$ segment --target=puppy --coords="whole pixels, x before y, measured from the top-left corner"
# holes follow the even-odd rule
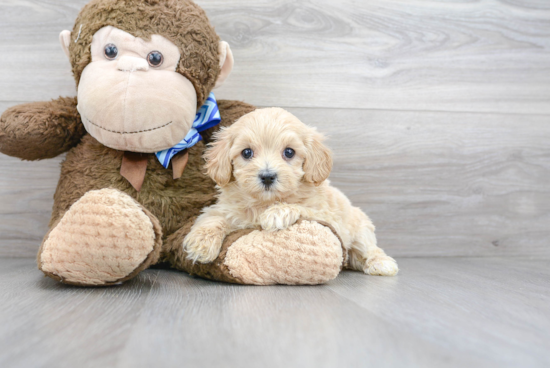
[[[242,117],[231,126],[219,131],[214,142],[205,152],[207,174],[218,184],[219,194],[217,203],[203,210],[183,242],[184,247],[190,259],[203,263],[211,262],[218,256],[225,236],[235,230],[260,226],[267,231],[284,230],[301,218],[320,220],[331,224],[340,236],[344,247],[349,251],[351,267],[371,275],[395,275],[398,271],[397,263],[377,246],[373,223],[359,208],[353,206],[344,194],[330,185],[327,179],[332,169],[332,152],[322,143],[325,137],[312,128],[307,126],[290,113],[280,108],[257,109]]]

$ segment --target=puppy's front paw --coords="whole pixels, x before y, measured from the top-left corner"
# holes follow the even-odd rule
[[[187,258],[194,262],[205,263],[209,263],[215,260],[219,254],[222,246],[223,241],[225,236],[216,231],[213,231],[208,228],[198,228],[192,230],[185,238],[183,242],[183,247],[187,254]]]
[[[268,208],[260,217],[260,224],[263,229],[267,231],[283,230],[286,229],[295,223],[300,217],[300,213],[298,209],[291,205],[281,204],[276,204]]]
[[[392,258],[388,256],[384,255],[378,255],[367,259],[364,267],[364,271],[366,274],[380,276],[395,276],[398,272],[398,267],[396,261]]]

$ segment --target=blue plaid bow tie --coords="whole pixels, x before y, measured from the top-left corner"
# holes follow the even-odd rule
[[[171,148],[156,153],[157,158],[164,167],[168,168],[171,159],[178,153],[188,148],[192,147],[197,143],[202,140],[201,132],[217,125],[221,122],[221,119],[218,107],[214,94],[210,93],[208,98],[203,106],[199,109],[197,113],[191,129],[183,140]]]

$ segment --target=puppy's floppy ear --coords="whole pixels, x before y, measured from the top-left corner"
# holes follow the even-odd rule
[[[232,164],[230,154],[230,150],[232,142],[230,131],[226,128],[224,128],[215,134],[213,143],[211,143],[206,151],[204,156],[207,161],[206,166],[207,173],[221,188],[230,182],[232,175]]]
[[[311,128],[310,133],[306,138],[304,143],[307,151],[303,166],[304,173],[304,181],[318,185],[328,178],[332,169],[333,162],[331,150],[322,143],[326,139],[322,134]]]

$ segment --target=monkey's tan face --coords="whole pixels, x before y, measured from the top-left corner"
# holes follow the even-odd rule
[[[153,35],[149,41],[138,38],[114,27],[109,26],[101,29],[94,35],[91,47],[92,61],[83,71],[78,89],[78,110],[87,131],[105,146],[119,150],[150,153],[170,148],[182,140],[190,130],[196,114],[197,97],[192,82],[175,71],[181,56],[177,46],[160,35]]]

